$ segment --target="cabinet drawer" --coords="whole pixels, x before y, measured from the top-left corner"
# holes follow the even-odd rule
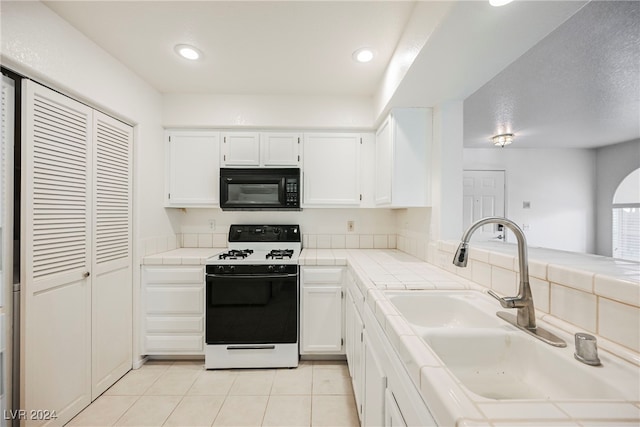
[[[146,313],[151,314],[177,313],[186,314],[202,314],[204,303],[204,286],[147,286],[146,291]]]
[[[204,267],[144,267],[144,282],[148,284],[168,284],[191,283],[204,283]]]
[[[189,335],[181,336],[159,335],[146,335],[145,340],[146,354],[155,353],[177,353],[181,352],[196,353],[200,353],[204,351],[203,339],[203,335]]]
[[[344,268],[330,268],[304,267],[302,270],[302,276],[303,284],[318,284],[322,283],[335,284],[342,284]]]
[[[146,321],[146,331],[150,333],[166,332],[171,333],[202,333],[204,330],[204,316],[194,317],[160,316],[147,316]]]

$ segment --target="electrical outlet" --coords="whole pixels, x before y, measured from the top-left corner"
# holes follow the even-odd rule
[[[353,220],[349,220],[347,223],[347,231],[349,232],[353,232],[354,230],[354,222]]]
[[[211,230],[215,230],[215,220],[213,219],[209,219],[208,222],[209,223],[209,227]]]

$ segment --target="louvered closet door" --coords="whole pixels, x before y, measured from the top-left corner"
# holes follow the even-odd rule
[[[95,111],[93,124],[94,142],[94,222],[92,284],[92,327],[93,331],[92,348],[93,369],[92,382],[92,396],[96,398],[132,367],[132,198],[131,172],[132,168],[132,128],[127,125],[99,112]]]
[[[22,220],[21,355],[21,408],[27,410],[55,410],[58,417],[50,425],[62,425],[91,402],[91,277],[89,276],[91,255],[91,184],[90,167],[92,160],[90,138],[92,127],[92,110],[88,107],[39,85],[25,80],[23,84]],[[26,426],[42,423],[27,419]]]

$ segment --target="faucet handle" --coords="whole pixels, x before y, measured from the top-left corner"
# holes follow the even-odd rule
[[[487,292],[488,294],[500,302],[501,306],[504,308],[515,308],[515,302],[513,298],[503,298],[501,297],[492,290],[488,289]]]
[[[596,338],[592,335],[585,333],[575,333],[575,350],[574,357],[581,362],[589,365],[596,366],[602,365],[598,355]]]

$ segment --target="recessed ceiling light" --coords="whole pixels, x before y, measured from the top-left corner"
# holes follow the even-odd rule
[[[193,60],[197,60],[202,56],[200,51],[196,48],[192,46],[184,44],[180,44],[175,46],[175,50],[177,54],[186,59]]]
[[[369,48],[363,48],[356,50],[353,54],[353,59],[357,61],[358,62],[364,63],[369,62],[373,59],[374,55],[374,51]]]
[[[489,0],[490,4],[493,6],[497,7],[505,5],[513,1],[514,0]]]

